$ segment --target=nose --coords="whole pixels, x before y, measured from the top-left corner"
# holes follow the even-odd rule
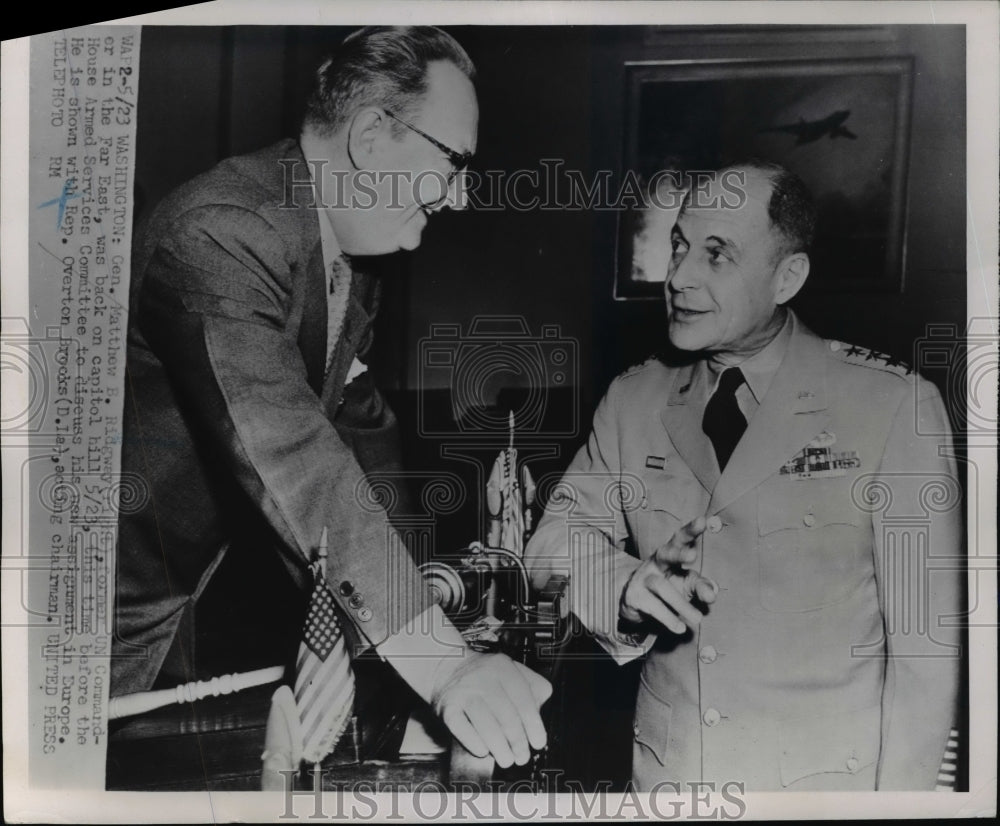
[[[431,202],[425,202],[423,208],[430,214],[436,213],[446,208],[457,210],[465,209],[467,205],[467,195],[461,180],[464,173],[460,171],[455,177],[448,181],[445,189],[438,200]],[[443,175],[438,181],[444,183]]]
[[[665,283],[667,298],[672,294],[691,289],[697,286],[697,267],[692,255],[687,253],[677,261],[671,261]]]
[[[460,170],[448,184],[448,187],[443,205],[455,210],[463,210],[467,208],[467,203],[468,197],[466,189],[466,170]]]

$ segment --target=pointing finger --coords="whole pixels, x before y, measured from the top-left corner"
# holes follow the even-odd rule
[[[655,555],[658,562],[664,565],[680,564],[693,562],[697,555],[694,545],[696,541],[706,529],[706,521],[703,516],[699,516],[679,529],[666,544],[656,550]]]
[[[688,597],[677,588],[666,578],[652,576],[646,579],[648,586],[659,599],[676,613],[689,628],[696,628],[703,616],[699,611],[690,604]]]
[[[677,615],[666,606],[655,593],[650,590],[644,590],[638,601],[637,608],[642,614],[652,618],[674,634],[682,634],[686,632],[687,628]]]

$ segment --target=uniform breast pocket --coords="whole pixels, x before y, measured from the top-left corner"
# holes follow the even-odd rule
[[[645,473],[642,477],[643,487],[641,504],[634,512],[635,532],[642,556],[646,556],[658,547],[668,542],[677,530],[704,510],[706,494],[700,495],[703,491],[695,479],[662,471],[658,473]]]
[[[870,527],[866,516],[850,500],[850,482],[842,478],[828,479],[784,479],[761,487],[758,496],[758,525],[759,591],[762,608],[776,612],[803,612],[816,610],[842,602],[848,598],[870,569],[871,544]]]

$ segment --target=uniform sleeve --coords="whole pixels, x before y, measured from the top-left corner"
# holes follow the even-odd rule
[[[206,449],[205,461],[234,480],[271,527],[283,552],[302,563],[329,527],[328,577],[335,595],[365,641],[376,645],[429,605],[428,595],[403,543],[389,525],[385,511],[365,496],[364,474],[352,450],[329,422],[319,398],[307,382],[306,367],[287,321],[293,308],[293,278],[302,277],[275,228],[254,212],[233,207],[207,207],[183,215],[160,242],[149,263],[138,304],[139,326],[151,349],[163,363],[188,420]]]
[[[580,449],[566,471],[560,484],[552,493],[544,514],[525,551],[525,560],[535,588],[541,589],[554,573],[569,577],[568,608],[620,665],[641,656],[652,646],[655,636],[638,637],[618,631],[619,602],[626,583],[641,561],[625,550],[627,531],[624,508],[636,500],[629,478],[622,473],[619,451],[618,412],[617,408],[620,385],[617,379],[598,406],[587,443]]]
[[[962,585],[966,562],[963,537],[962,490],[953,456],[948,421],[941,397],[934,386],[920,379],[910,387],[895,416],[877,479],[885,495],[873,518],[876,575],[885,629],[887,656],[882,705],[882,740],[877,781],[879,790],[934,790],[950,729],[955,724],[961,653]]]

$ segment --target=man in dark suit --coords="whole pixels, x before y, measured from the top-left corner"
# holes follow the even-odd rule
[[[633,781],[643,791],[674,782],[743,783],[746,790],[933,790],[957,709],[962,548],[961,494],[951,450],[947,416],[938,390],[897,361],[867,349],[818,338],[785,306],[807,279],[814,215],[808,191],[797,177],[777,166],[756,163],[722,171],[710,189],[690,193],[671,233],[672,255],[665,284],[671,344],[693,357],[681,365],[653,359],[615,379],[596,412],[592,433],[567,470],[560,500],[550,505],[525,553],[536,586],[554,572],[570,574],[570,608],[619,662],[645,656],[634,718]]]
[[[364,370],[378,290],[377,281],[350,266],[351,256],[374,256],[417,248],[429,216],[445,206],[459,206],[456,177],[476,146],[478,116],[473,65],[453,38],[438,29],[372,27],[351,34],[319,70],[300,137],[224,162],[176,190],[152,213],[137,234],[132,263],[123,470],[143,477],[150,496],[144,506],[120,517],[113,696],[190,680],[198,602],[222,562],[254,565],[262,550],[274,556],[305,595],[311,587],[307,566],[325,528],[329,531],[328,581],[353,650],[375,649],[438,713],[472,753],[493,755],[502,766],[524,762],[546,739],[537,709],[551,691],[545,679],[503,656],[474,654],[430,599],[422,579],[383,510],[363,500],[366,475],[395,469],[394,417]],[[236,638],[241,628],[222,628]]]

